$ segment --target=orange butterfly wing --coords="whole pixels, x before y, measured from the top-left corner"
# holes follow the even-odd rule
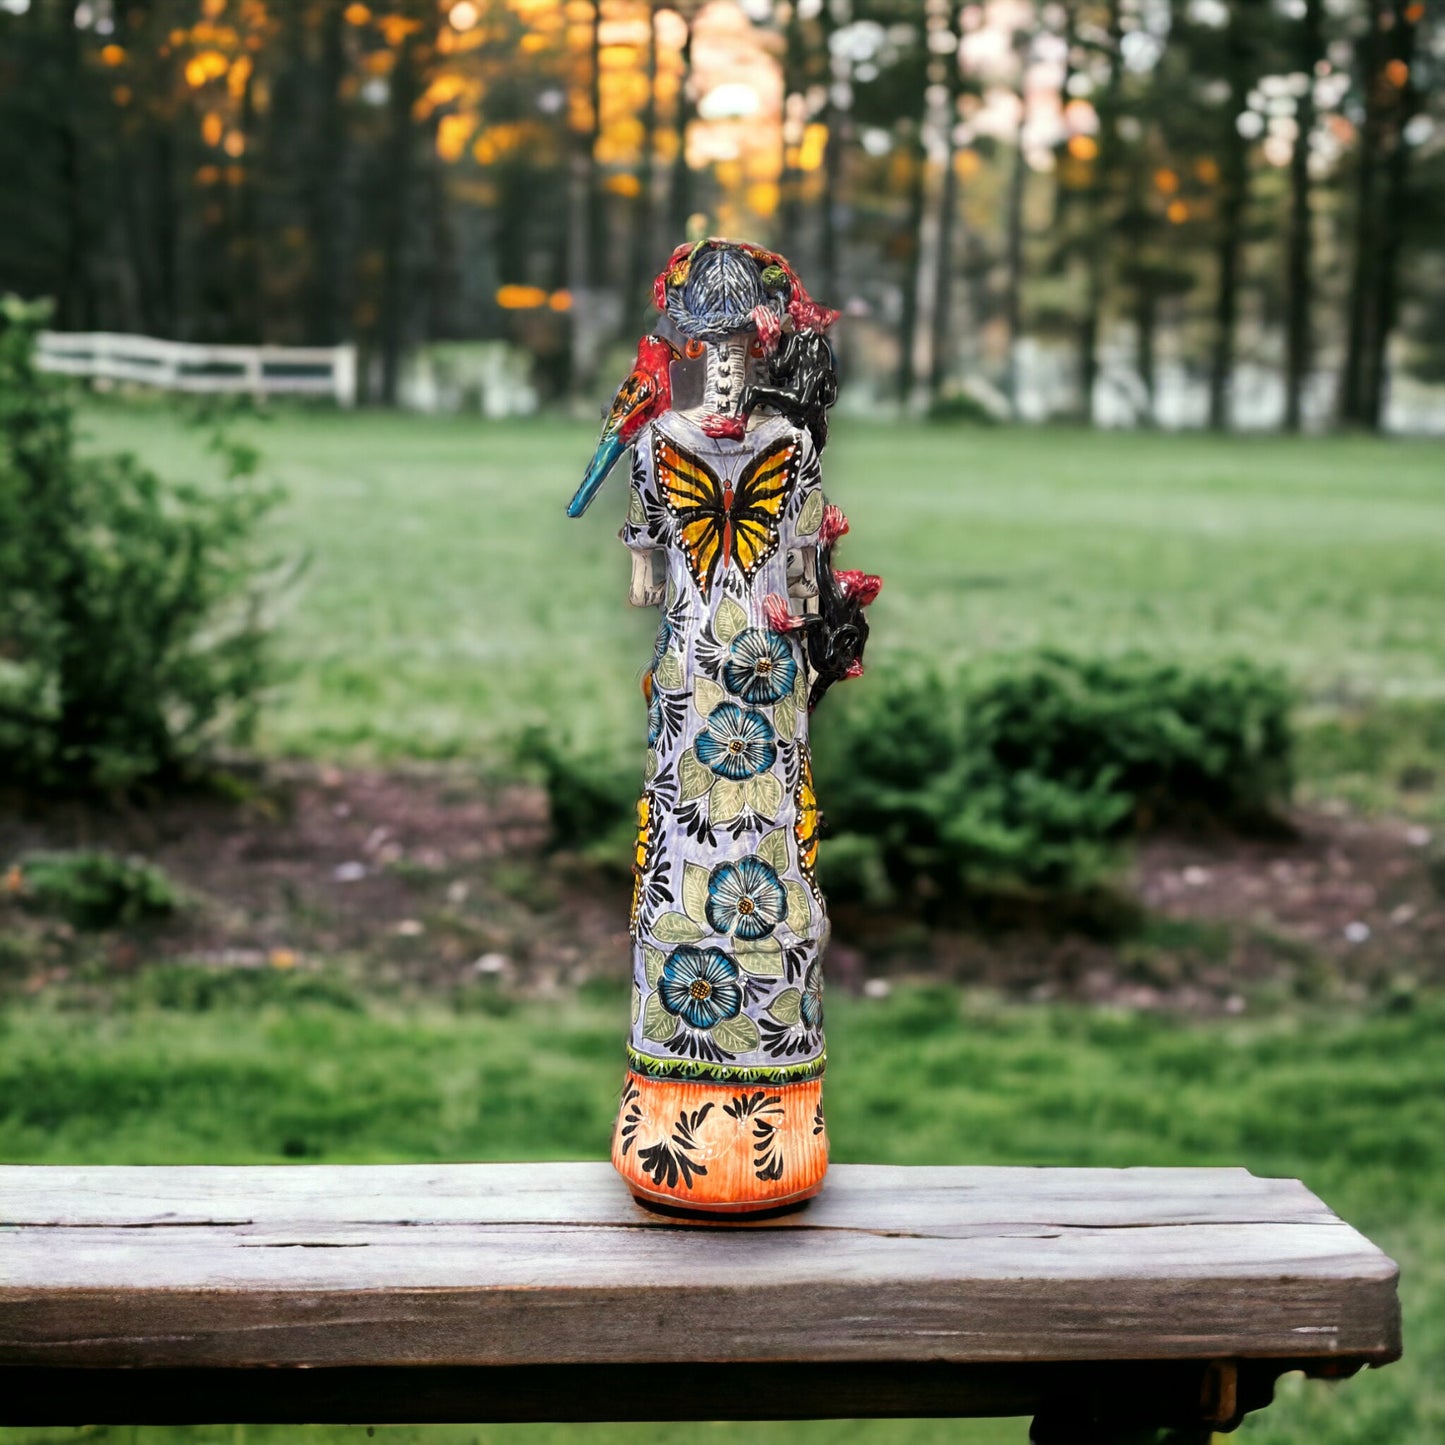
[[[722,555],[726,516],[723,487],[719,479],[701,459],[658,431],[655,435],[654,460],[664,506],[678,519],[678,537],[695,583],[704,598],[708,595]]]
[[[797,437],[789,437],[750,462],[738,484],[729,513],[733,534],[732,549],[744,574],[750,579],[776,551],[779,544],[779,525],[783,511],[792,493],[799,447]]]

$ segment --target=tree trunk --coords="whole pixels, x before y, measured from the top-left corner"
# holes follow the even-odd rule
[[[952,334],[952,308],[958,196],[955,132],[958,121],[957,102],[963,88],[960,56],[956,53],[948,57],[948,107],[944,122],[944,170],[940,188],[937,269],[933,302],[930,383],[930,400],[935,402],[941,397],[953,359]],[[956,3],[950,18],[951,31],[957,38],[963,35],[965,3]]]
[[[426,339],[432,341],[467,334],[459,331],[456,299],[460,293],[457,283],[457,248],[452,222],[451,200],[447,182],[448,165],[436,148],[436,124],[427,131],[431,140],[427,170],[427,199],[429,242],[426,264],[427,324]],[[472,265],[481,259],[473,255]]]
[[[824,183],[820,211],[819,264],[818,294],[826,298],[842,298],[840,218],[844,180],[846,111],[835,102],[836,88],[848,83],[847,72],[835,76],[833,66],[847,66],[832,55],[832,38],[841,25],[847,24],[849,17],[849,0],[823,0],[822,12],[827,100],[823,115],[827,136],[823,163]]]
[[[1243,220],[1249,189],[1248,160],[1249,144],[1236,125],[1251,84],[1252,67],[1257,63],[1251,37],[1245,33],[1246,15],[1257,7],[1258,0],[1237,0],[1231,18],[1226,44],[1229,93],[1221,136],[1221,190],[1216,248],[1217,284],[1214,312],[1214,335],[1210,364],[1208,426],[1215,431],[1225,431],[1230,424],[1232,379],[1234,368]]]
[[[235,214],[232,233],[231,330],[233,339],[258,344],[267,339],[260,258],[261,245],[256,175],[261,158],[254,94],[254,71],[244,89],[240,111],[240,130],[247,147],[237,163],[243,167],[240,184],[235,188]]]
[[[586,145],[587,177],[586,186],[587,236],[587,261],[586,270],[589,310],[593,311],[592,324],[596,325],[595,305],[597,293],[612,282],[609,226],[601,165],[598,157],[602,130],[602,81],[601,54],[602,0],[593,0],[591,11],[589,65],[591,126]]]
[[[169,125],[161,124],[156,129],[147,147],[153,184],[150,193],[153,244],[155,249],[157,334],[168,339],[186,340],[180,258],[184,203],[178,180],[178,163],[175,138]]]
[[[630,252],[623,315],[628,326],[638,325],[647,305],[648,282],[667,257],[666,239],[658,235],[657,178],[656,156],[657,120],[656,90],[657,72],[656,13],[654,4],[649,0],[647,11],[648,35],[645,62],[647,92],[641,119],[643,132],[639,173],[640,190],[634,210],[634,231]]]
[[[1290,165],[1291,216],[1287,242],[1285,412],[1283,426],[1287,432],[1298,433],[1302,426],[1303,395],[1311,367],[1313,340],[1311,317],[1313,254],[1311,187],[1309,171],[1309,150],[1315,119],[1312,85],[1316,64],[1323,54],[1322,0],[1305,0],[1305,11],[1300,25],[1297,68],[1311,78],[1311,85],[1298,100],[1297,115],[1298,131]]]
[[[389,132],[381,198],[382,214],[382,290],[379,321],[382,405],[395,406],[398,402],[400,374],[406,342],[407,318],[411,287],[407,255],[415,157],[415,135],[412,111],[418,94],[416,46],[412,35],[402,41],[392,70],[389,100]]]
[[[1076,71],[1074,63],[1075,48],[1077,43],[1077,25],[1079,0],[1063,0],[1062,9],[1064,24],[1062,39],[1063,43],[1062,72],[1060,79],[1060,98],[1062,105],[1067,103],[1070,82]],[[1055,231],[1062,225],[1068,208],[1076,197],[1069,187],[1056,183],[1054,187],[1052,223]],[[1055,145],[1056,157],[1061,157],[1065,153],[1066,137]]]
[[[348,163],[346,123],[339,92],[346,72],[344,0],[328,0],[321,18],[321,48],[315,85],[319,111],[306,165],[304,201],[311,251],[310,282],[307,288],[307,336],[312,345],[331,346],[343,341],[351,331],[346,318],[345,177]]]
[[[937,401],[943,392],[952,360],[952,312],[956,213],[958,192],[955,150],[950,126],[940,190],[937,250],[937,269],[933,302],[931,358],[929,384],[930,400]]]
[[[1099,364],[1098,348],[1112,234],[1107,207],[1108,189],[1113,179],[1118,95],[1123,71],[1121,0],[1111,0],[1107,10],[1108,76],[1105,86],[1094,103],[1098,120],[1098,151],[1092,163],[1092,177],[1086,194],[1085,287],[1085,306],[1079,332],[1080,413],[1085,424],[1092,424]]]
[[[56,269],[56,323],[62,330],[81,331],[92,329],[93,303],[88,272],[89,227],[83,166],[84,138],[81,119],[88,99],[81,53],[81,31],[74,21],[72,3],[57,5],[59,92],[52,102],[56,121],[59,158],[59,188],[62,221],[60,249]]]
[[[672,240],[675,245],[685,237],[693,206],[691,178],[686,155],[688,133],[693,114],[691,97],[693,32],[691,22],[684,18],[685,31],[681,54],[682,68],[676,100],[675,126],[677,143],[670,183],[670,211]]]
[[[1158,308],[1157,298],[1149,287],[1141,284],[1135,294],[1135,367],[1144,391],[1145,403],[1141,424],[1152,429],[1156,423],[1157,358],[1157,334]]]
[[[1420,95],[1413,76],[1419,6],[1395,0],[1391,33],[1393,58],[1404,65],[1404,85],[1391,85],[1390,99],[1393,103],[1392,144],[1385,165],[1385,188],[1379,215],[1378,252],[1373,310],[1374,328],[1370,340],[1363,411],[1363,421],[1374,432],[1382,429],[1388,392],[1388,345],[1398,319],[1400,257],[1403,246],[1403,222],[1408,205],[1408,180],[1410,149],[1403,132],[1419,109]]]
[[[801,253],[801,176],[795,165],[789,163],[788,118],[788,100],[795,95],[802,99],[806,91],[805,69],[807,50],[797,3],[790,6],[784,36],[782,63],[782,103],[780,193],[781,248],[798,265],[806,259]]]
[[[1025,80],[1030,47],[1028,33],[1021,31],[1015,35],[1015,48],[1019,70],[1019,81],[1016,93],[1019,107],[1006,207],[1006,273],[1004,312],[1007,340],[1007,353],[1005,371],[1005,391],[1013,418],[1020,419],[1019,390],[1020,386],[1018,352],[1022,337],[1023,225],[1023,207],[1028,169],[1024,147],[1026,112]]]
[[[1375,269],[1377,261],[1376,171],[1382,131],[1381,94],[1384,46],[1382,30],[1383,0],[1367,0],[1368,31],[1364,44],[1362,78],[1365,95],[1365,114],[1358,151],[1354,227],[1354,251],[1349,295],[1346,352],[1340,385],[1339,414],[1341,422],[1350,426],[1364,423],[1371,333],[1374,328],[1373,307],[1376,297]]]
[[[923,244],[923,230],[926,214],[927,153],[920,134],[916,129],[911,150],[911,167],[908,196],[907,251],[904,275],[899,334],[900,351],[896,385],[900,406],[906,409],[912,402],[915,383],[914,363],[918,334],[919,293]]]

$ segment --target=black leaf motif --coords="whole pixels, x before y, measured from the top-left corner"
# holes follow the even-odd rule
[[[643,1113],[639,1102],[640,1092],[634,1085],[629,1085],[622,1098],[623,1122],[620,1134],[622,1145],[621,1153],[624,1159],[635,1141],[635,1135],[643,1120]]]
[[[714,1106],[710,1101],[693,1112],[681,1111],[669,1142],[661,1141],[647,1149],[639,1151],[639,1162],[658,1187],[676,1188],[680,1178],[686,1188],[691,1189],[695,1177],[706,1176],[707,1168],[693,1157],[697,1149],[696,1132]]]

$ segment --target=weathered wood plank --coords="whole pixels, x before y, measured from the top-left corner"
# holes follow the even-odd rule
[[[834,1169],[823,1197],[803,1213],[735,1229],[696,1229],[638,1208],[605,1165],[0,1170],[0,1365],[224,1369],[268,1365],[501,1367],[779,1361],[1006,1362],[1262,1358],[1388,1361],[1400,1351],[1394,1264],[1294,1181],[1258,1180],[1241,1170]]]
[[[245,1167],[14,1166],[0,1170],[0,1214],[16,1223],[79,1225],[281,1221],[420,1222],[604,1224],[656,1223],[656,1218],[632,1203],[608,1169],[596,1164],[528,1164]],[[1337,1217],[1296,1179],[1259,1179],[1240,1168],[1045,1169],[1021,1167],[910,1167],[835,1165],[826,1192],[805,1211],[756,1225],[739,1218],[734,1228],[946,1228],[976,1223],[1085,1223],[1098,1227],[1185,1222],[1338,1223]]]

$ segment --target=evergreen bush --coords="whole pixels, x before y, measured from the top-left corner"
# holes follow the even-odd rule
[[[1017,887],[1059,895],[1081,893],[1118,865],[1122,842],[1158,822],[1186,819],[1247,830],[1275,822],[1292,783],[1291,690],[1279,675],[1242,660],[1195,668],[1137,656],[1109,659],[1040,652],[989,660],[946,679],[934,673],[870,673],[865,683],[840,695],[814,733],[815,773],[825,823],[820,865],[824,884],[837,899],[891,906]],[[573,849],[623,860],[639,777],[600,756],[577,757],[533,733],[526,749],[550,793],[555,833]]]
[[[14,868],[22,902],[33,911],[60,917],[77,929],[98,930],[139,924],[170,916],[183,905],[182,894],[161,869],[139,858],[124,858],[99,849],[69,852],[27,854]]]
[[[80,792],[107,791],[176,778],[218,737],[245,738],[254,721],[259,692],[268,676],[266,634],[260,611],[259,563],[253,547],[256,525],[277,495],[253,485],[257,454],[218,432],[212,446],[221,456],[226,484],[215,492],[164,483],[129,455],[79,455],[68,384],[37,370],[33,348],[43,309],[8,298],[0,302],[0,722],[0,784]]]
[[[873,681],[816,732],[816,763],[827,838],[820,855],[824,881],[843,893],[906,898],[924,879],[932,891],[948,893],[1011,882],[1065,893],[1087,886],[1116,863],[1119,841],[1163,819],[1198,818],[1250,829],[1273,820],[1291,790],[1291,691],[1280,676],[1242,659],[1195,669],[1142,657],[1084,658],[1045,652],[995,660],[963,671],[951,686],[934,676]]]

